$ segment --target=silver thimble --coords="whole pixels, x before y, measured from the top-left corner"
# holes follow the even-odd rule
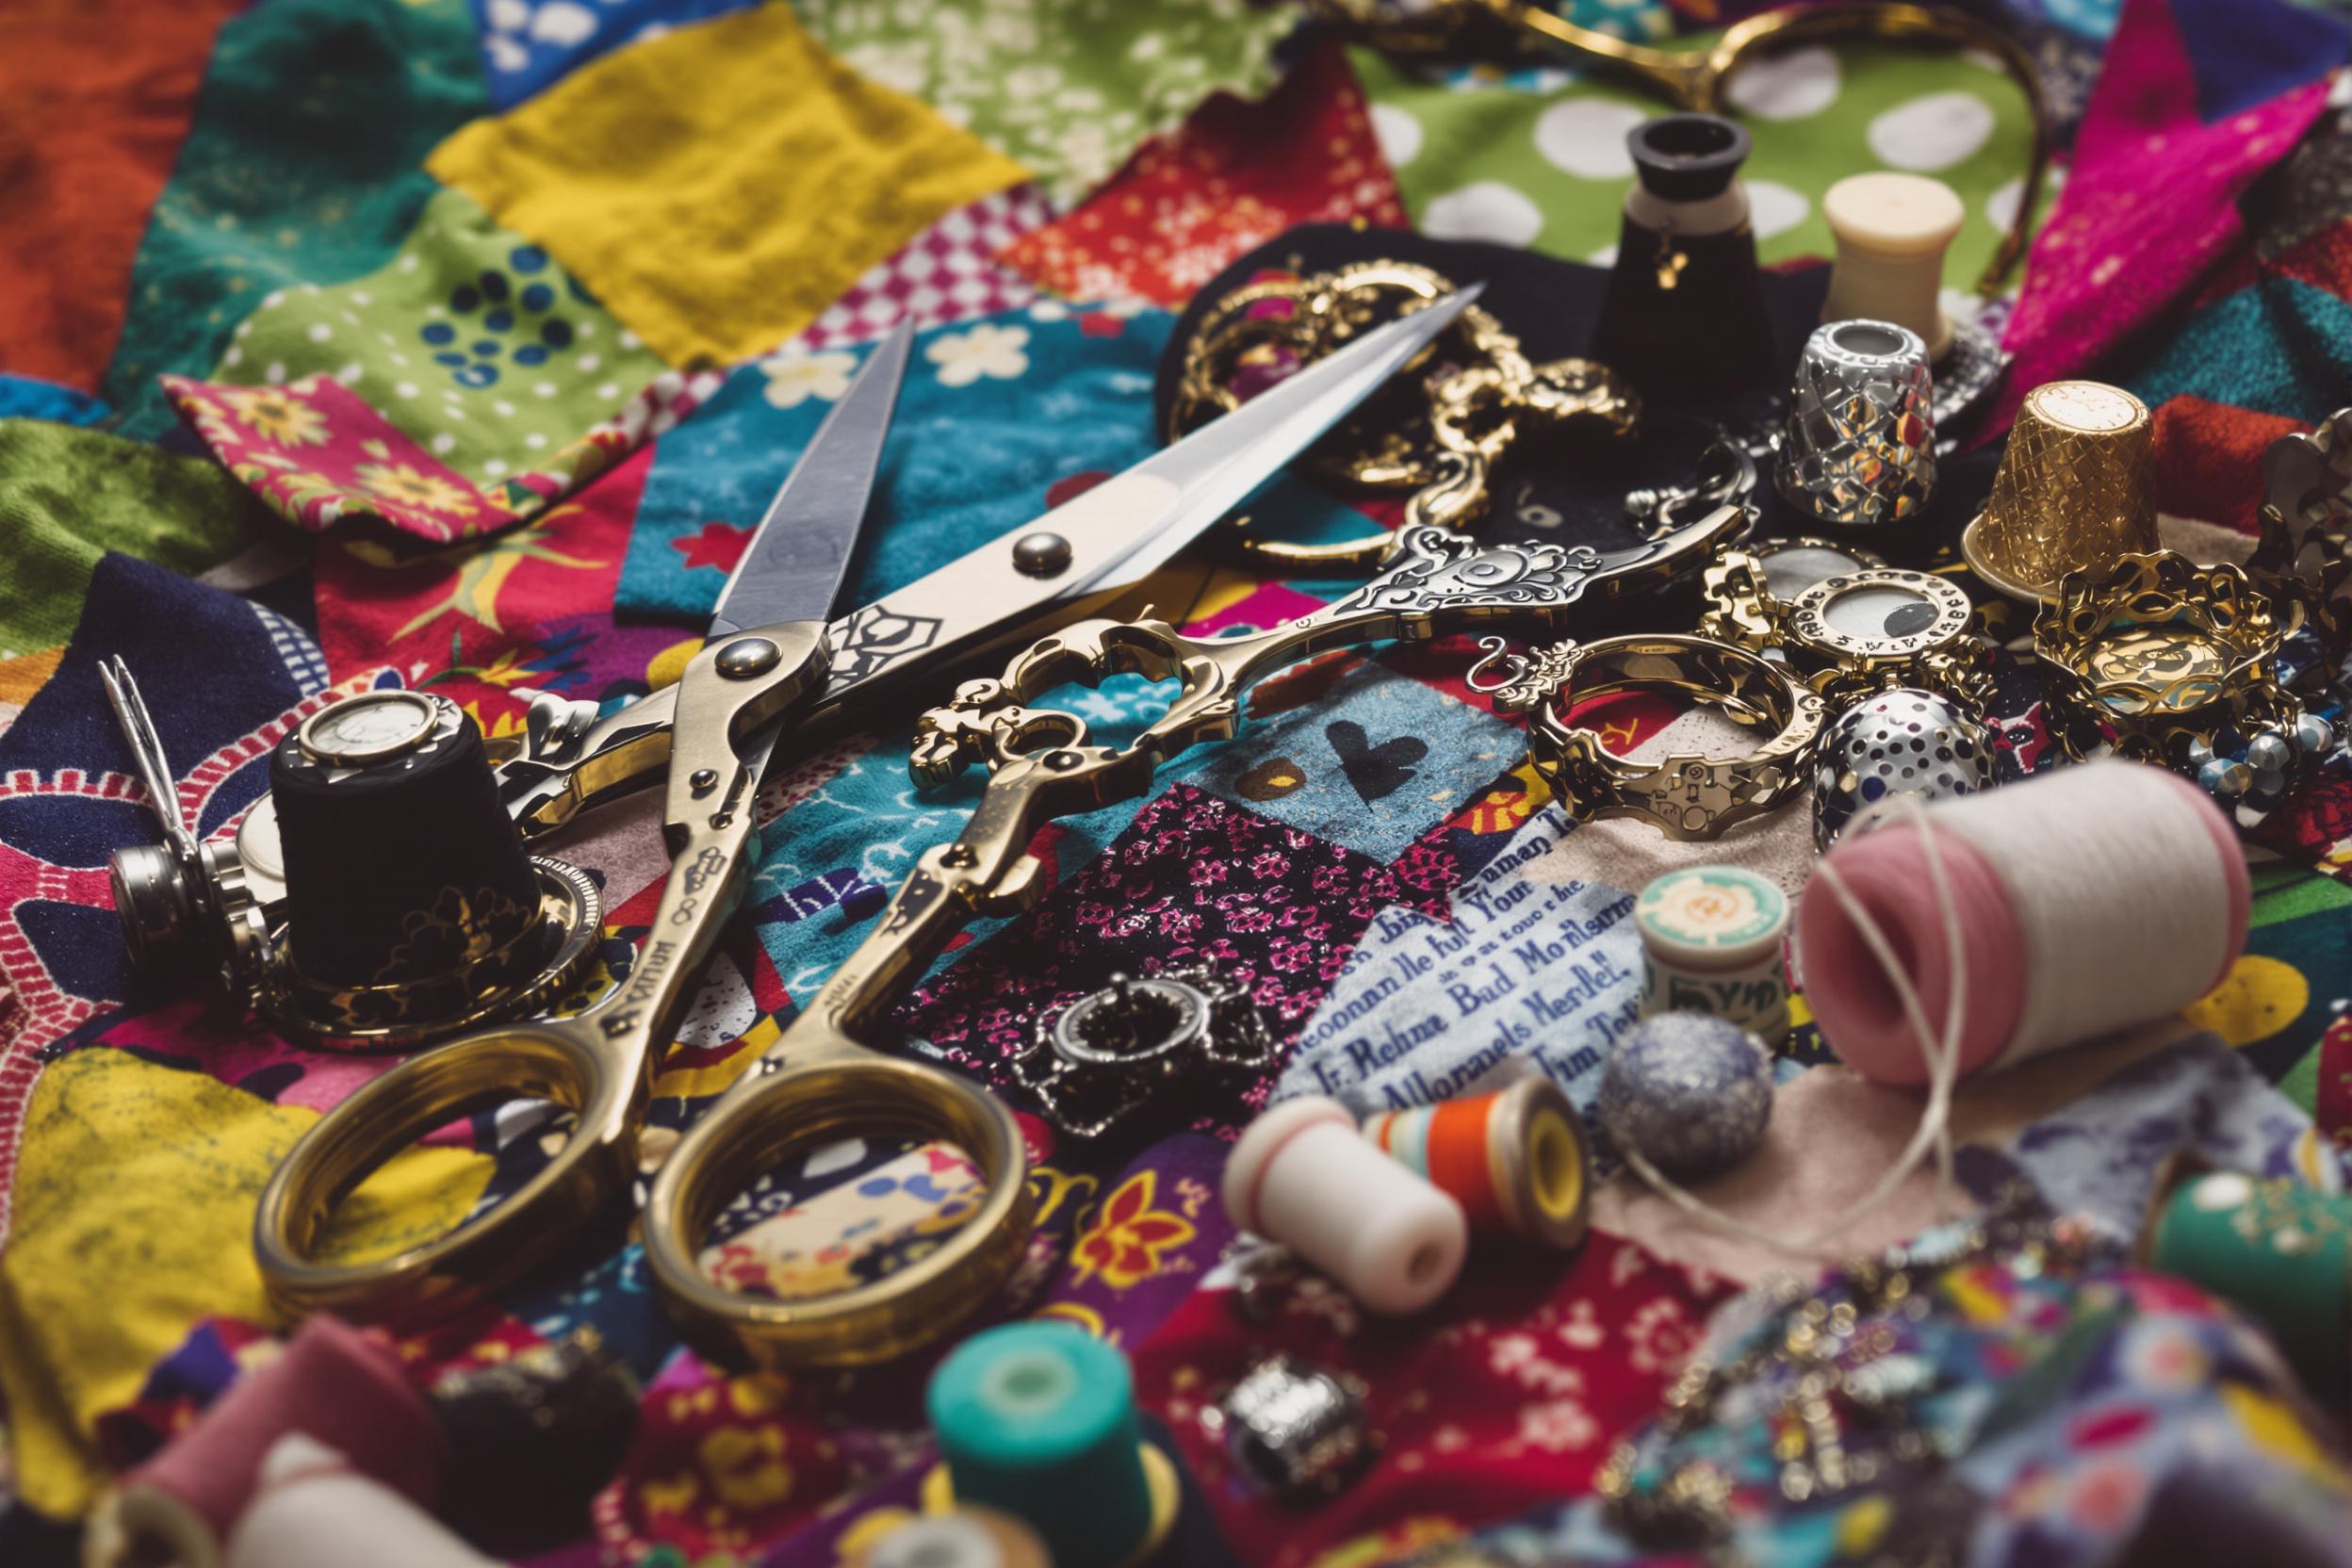
[[[1879,320],[1851,319],[1826,324],[1813,332],[1805,344],[1790,396],[1790,409],[1777,449],[1774,479],[1788,503],[1825,524],[1871,529],[1911,518],[1924,509],[1935,482],[1931,380],[1924,342],[1906,328]]]

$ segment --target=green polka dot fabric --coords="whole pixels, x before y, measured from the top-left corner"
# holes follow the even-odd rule
[[[1027,167],[1054,202],[1070,205],[1114,172],[1146,139],[1176,126],[1206,95],[1222,90],[1255,98],[1279,80],[1273,48],[1298,23],[1296,8],[1240,0],[797,0],[796,10],[807,27],[863,77],[928,102],[946,119]]]
[[[437,186],[422,170],[425,155],[449,133],[489,109],[472,16],[466,0],[268,0],[220,28],[192,124],[135,260],[128,313],[102,387],[124,435],[155,439],[176,422],[156,378],[161,374],[202,375],[212,367],[235,327],[268,293],[302,283],[355,277],[377,267],[399,249]]]
[[[1879,168],[1933,175],[1959,193],[1968,216],[1946,260],[1946,282],[1955,289],[1973,286],[2013,217],[2032,143],[2032,118],[2024,93],[1989,56],[1855,43],[1795,48],[1742,68],[1726,89],[1727,106],[1753,137],[1755,151],[1742,172],[1762,259],[1772,262],[1834,253],[1834,240],[1819,208],[1825,190],[1846,175]],[[1617,80],[1565,69],[1418,68],[1358,48],[1350,56],[1369,99],[1374,127],[1417,227],[1441,237],[1494,240],[1604,266],[1614,259],[1624,197],[1634,178],[1625,133],[1669,106]]]
[[[599,421],[662,371],[662,364],[539,247],[498,225],[463,191],[445,190],[433,198],[399,253],[376,271],[332,288],[305,285],[272,292],[237,326],[210,380],[218,385],[279,385],[316,373],[331,375],[443,464],[484,486],[532,467]]]

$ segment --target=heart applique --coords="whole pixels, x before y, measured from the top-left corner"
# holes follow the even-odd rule
[[[1255,802],[1266,802],[1278,799],[1296,792],[1306,782],[1306,772],[1287,757],[1276,757],[1247,770],[1235,782],[1235,791],[1245,799]]]
[[[1428,756],[1428,743],[1417,736],[1400,735],[1372,745],[1363,727],[1344,718],[1326,725],[1325,732],[1351,786],[1367,805],[1394,793],[1414,776],[1413,764]]]

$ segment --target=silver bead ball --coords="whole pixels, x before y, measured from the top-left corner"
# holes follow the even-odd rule
[[[1621,1036],[1603,1070],[1596,1108],[1603,1127],[1620,1151],[1638,1151],[1664,1173],[1697,1177],[1725,1168],[1749,1155],[1762,1139],[1772,1107],[1773,1080],[1771,1057],[1761,1041],[1727,1020],[1707,1012],[1678,1011],[1644,1017]]]
[[[1818,850],[1828,851],[1857,813],[1884,800],[1907,793],[1927,802],[1963,797],[1992,788],[1996,780],[1992,739],[1984,726],[1949,697],[1922,689],[1893,689],[1864,697],[1839,714],[1824,731],[1818,749],[1813,833]]]
[[[2248,744],[2246,760],[2259,774],[2283,774],[2294,764],[2294,752],[2286,736],[2277,730],[2266,730],[2256,735]]]
[[[2327,720],[2316,714],[2306,712],[2298,715],[2294,729],[2295,742],[2305,757],[2315,759],[2321,757],[2332,747],[2335,739],[2333,729]]]

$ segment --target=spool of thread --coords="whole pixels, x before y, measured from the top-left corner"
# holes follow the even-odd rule
[[[961,1507],[950,1512],[919,1518],[897,1527],[850,1560],[850,1568],[1052,1568],[1043,1544],[1033,1531],[1013,1518],[991,1510]]]
[[[333,986],[374,986],[430,979],[458,967],[472,954],[505,948],[530,931],[541,912],[539,882],[517,831],[499,802],[480,731],[471,718],[444,697],[390,690],[365,694],[321,710],[271,752],[270,785],[286,874],[290,961],[307,978]],[[360,738],[398,736],[393,743],[361,751]]]
[[[2262,1178],[2232,1171],[2201,1171],[2179,1181],[2159,1198],[2140,1249],[2144,1262],[2197,1284],[2263,1324],[2309,1386],[2332,1407],[2341,1408],[2352,1387],[2352,1197],[2323,1192],[2288,1178]]]
[[[2220,983],[2245,948],[2250,902],[2249,876],[2234,834],[2211,799],[2187,781],[2159,768],[2109,760],[2066,768],[2019,785],[1927,806],[1919,821],[1936,837],[1953,895],[1968,982],[1957,1054],[1961,1073],[2017,1062],[2176,1012]],[[1919,1085],[1929,1072],[1919,1037],[1841,901],[1819,887],[1803,899],[1797,928],[1808,1001],[1827,1042],[1856,1071],[1882,1084]],[[1920,827],[1903,822],[1846,837],[1826,859],[1890,940],[1936,1028],[1942,1029],[1954,988],[1944,920],[1931,890]]]
[[[1940,303],[1943,259],[1965,220],[1965,206],[1956,192],[1939,181],[1920,175],[1882,172],[1853,175],[1835,183],[1822,197],[1821,211],[1836,239],[1836,260],[1821,318],[1826,323],[1861,318],[1890,321],[1910,330],[1924,341],[1931,360],[1943,358],[1952,343],[1953,329]]]
[[[448,1441],[450,1460],[440,1516],[477,1547],[506,1557],[520,1557],[583,1538],[590,1530],[589,1503],[619,1468],[636,1430],[642,1391],[630,1370],[594,1348],[586,1329],[563,1340],[531,1348],[498,1363],[453,1370],[434,1380],[428,1396]]]
[[[1526,1078],[1504,1092],[1446,1101],[1434,1105],[1377,1113],[1361,1129],[1370,1142],[1457,1200],[1474,1230],[1507,1232],[1547,1246],[1571,1250],[1585,1238],[1591,1164],[1580,1119],[1558,1084],[1541,1075]]]
[[[1342,1285],[1366,1311],[1400,1316],[1420,1311],[1444,1293],[1460,1274],[1467,1246],[1467,1223],[1462,1203],[1365,1141],[1347,1109],[1331,1099],[1308,1097],[1285,1102],[1255,1119],[1229,1154],[1221,1186],[1224,1205],[1236,1226],[1289,1248]]]
[[[1171,1461],[1143,1442],[1128,1363],[1119,1350],[1069,1323],[1027,1322],[1005,1325],[972,1336],[941,1363],[928,1384],[926,1405],[958,1505],[974,1504],[1011,1515],[1030,1527],[1060,1568],[1114,1568],[1145,1553],[1172,1527],[1182,1496]]]
[[[346,1455],[349,1467],[368,1474],[418,1505],[430,1508],[436,1496],[448,1456],[441,1430],[423,1396],[410,1384],[391,1353],[335,1317],[310,1317],[278,1356],[242,1374],[199,1418],[155,1457],[126,1474],[118,1489],[102,1501],[85,1535],[84,1563],[98,1568],[158,1560],[203,1568],[220,1561],[220,1544],[254,1493],[262,1462],[278,1439],[290,1432],[303,1432]]]
[[[1792,910],[1787,895],[1771,880],[1733,865],[1706,865],[1665,873],[1646,884],[1635,906],[1635,923],[1644,948],[1640,1006],[1644,1017],[1681,1011],[1703,1011],[1721,1016],[1772,1046],[1784,1038],[1789,1027],[1788,988],[1780,953]]]
[[[261,1465],[259,1489],[233,1531],[226,1554],[227,1568],[313,1568],[331,1563],[339,1568],[497,1568],[492,1560],[481,1555],[408,1499],[353,1468],[344,1455],[301,1432],[280,1437]]]

